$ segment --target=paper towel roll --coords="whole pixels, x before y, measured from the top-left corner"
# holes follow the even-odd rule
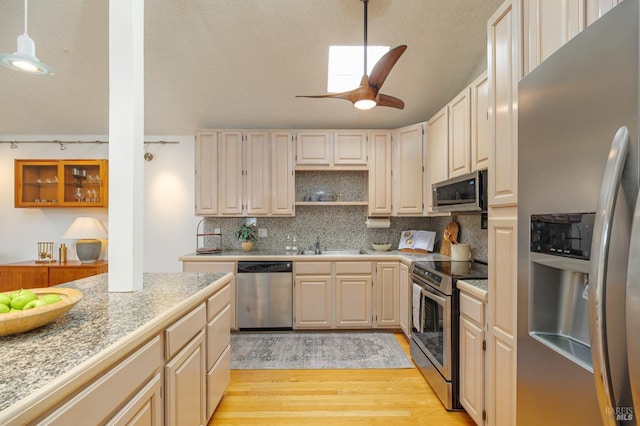
[[[367,228],[390,228],[390,218],[386,217],[387,218],[378,218],[368,217],[366,221],[365,221]]]

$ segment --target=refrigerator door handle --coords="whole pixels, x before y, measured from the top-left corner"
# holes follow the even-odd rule
[[[640,340],[637,335],[637,330],[640,330],[640,194],[639,192],[636,204],[632,226],[629,251],[626,288],[626,317],[627,339],[627,356],[630,385],[632,394],[634,409],[636,416],[640,413]]]
[[[629,153],[629,131],[624,125],[616,133],[612,142],[599,194],[593,233],[590,267],[589,306],[589,324],[591,349],[595,384],[603,425],[616,425],[615,416],[611,415],[614,408],[614,398],[610,372],[606,332],[605,292],[610,239],[618,190],[621,182],[625,161]]]

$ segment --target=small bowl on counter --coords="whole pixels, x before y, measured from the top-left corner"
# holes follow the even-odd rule
[[[391,247],[391,244],[385,243],[372,243],[372,248],[376,251],[389,251]]]

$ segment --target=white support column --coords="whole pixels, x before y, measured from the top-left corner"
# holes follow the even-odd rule
[[[109,271],[108,288],[110,292],[123,292],[142,289],[143,247],[143,210],[144,96],[144,0],[109,0],[109,193]]]

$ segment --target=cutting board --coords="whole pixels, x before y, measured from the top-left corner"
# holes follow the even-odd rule
[[[440,253],[447,256],[451,256],[451,244],[457,244],[457,240],[459,232],[459,225],[455,220],[447,224],[444,230],[442,242],[440,248]]]

